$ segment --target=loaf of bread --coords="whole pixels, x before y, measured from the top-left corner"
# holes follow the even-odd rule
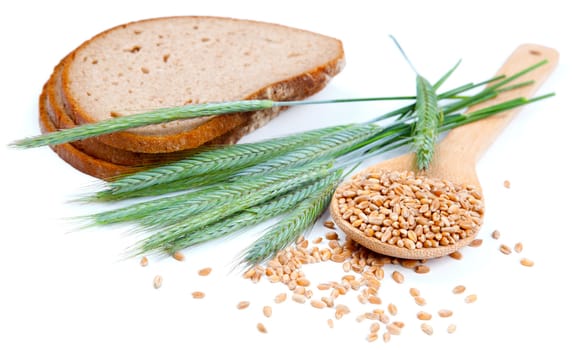
[[[164,107],[186,104],[251,99],[296,100],[305,98],[321,90],[333,76],[340,72],[345,63],[342,44],[339,40],[312,32],[270,23],[217,17],[199,17],[188,16],[156,18],[133,22],[115,27],[101,33],[86,41],[64,58],[55,68],[40,97],[40,121],[43,130],[55,130]],[[235,143],[243,136],[266,123],[281,111],[277,108],[254,112],[231,114],[170,122],[97,137],[54,148],[59,155],[72,165],[85,173],[101,178],[107,178],[164,161],[181,158],[195,147],[208,143]],[[101,162],[92,170],[87,164]]]

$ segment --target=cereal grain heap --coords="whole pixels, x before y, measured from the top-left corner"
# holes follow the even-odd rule
[[[341,185],[335,196],[342,218],[369,237],[375,237],[385,243],[410,249],[428,248],[449,245],[476,234],[481,226],[484,213],[481,191],[475,186],[456,184],[445,180],[435,179],[408,171],[399,172],[379,170],[353,176],[351,181]]]

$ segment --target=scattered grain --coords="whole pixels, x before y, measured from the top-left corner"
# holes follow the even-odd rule
[[[144,267],[147,266],[148,266],[148,258],[146,256],[142,256],[144,257],[141,257],[140,262],[140,266]]]
[[[454,324],[450,324],[447,328],[447,332],[450,334],[454,333],[456,330],[456,325]]]
[[[279,304],[283,302],[287,299],[287,294],[285,293],[281,293],[277,295],[276,296],[274,299],[275,303]]]
[[[292,300],[298,303],[302,303],[301,304],[305,303],[307,299],[305,295],[296,293],[292,294]]]
[[[420,291],[416,288],[410,288],[409,292],[412,297],[420,296]]]
[[[495,239],[499,239],[500,237],[500,231],[496,230],[494,230],[491,235],[492,238]]]
[[[402,284],[404,282],[404,278],[403,274],[402,274],[398,271],[393,271],[392,275],[392,279],[397,283]]]
[[[503,184],[505,188],[509,189],[511,184],[509,180],[504,180]]]
[[[398,310],[395,304],[391,303],[390,303],[387,308],[389,313],[393,316],[395,316],[397,314]]]
[[[330,229],[334,229],[335,227],[335,223],[332,221],[325,221],[324,224],[325,227]]]
[[[178,251],[177,251],[172,254],[172,256],[173,258],[178,261],[183,261],[185,260],[185,256],[182,252]]]
[[[248,306],[249,308],[250,302],[248,301],[241,301],[237,304],[237,308],[240,310],[246,309]]]
[[[430,270],[429,266],[425,265],[416,265],[414,269],[415,272],[421,274],[429,273],[430,271]]]
[[[443,318],[450,317],[453,315],[453,311],[446,309],[441,309],[438,311],[438,315]]]
[[[386,327],[387,331],[392,335],[397,335],[401,334],[401,328],[397,325],[394,323],[389,323],[391,324],[387,324]]]
[[[415,303],[420,306],[424,306],[426,305],[426,301],[423,297],[419,296],[415,296],[417,297],[414,297]]]
[[[191,293],[192,297],[195,299],[203,299],[205,297],[205,293],[200,291],[195,291]]]
[[[159,289],[162,285],[163,281],[163,279],[161,275],[156,275],[153,280],[153,285],[155,289]]]
[[[383,340],[385,343],[389,342],[391,338],[391,334],[388,332],[384,332],[383,336]]]
[[[370,295],[367,299],[370,304],[374,304],[378,305],[382,303],[381,298],[375,295]]]
[[[499,249],[503,254],[508,255],[512,253],[512,251],[510,247],[505,244],[501,244],[499,247]]]
[[[520,260],[520,264],[527,267],[532,267],[534,264],[535,263],[531,260],[527,258],[523,258]]]
[[[514,251],[517,253],[521,253],[523,249],[523,244],[521,242],[517,242],[514,247]]]
[[[448,255],[452,258],[457,260],[461,260],[462,258],[463,257],[461,252],[460,251],[456,251]]]
[[[321,309],[325,308],[327,305],[323,301],[315,299],[312,299],[310,302],[310,303],[314,308]]]
[[[466,296],[464,300],[465,300],[466,303],[474,303],[477,299],[477,295],[475,294],[471,294],[467,296]]]
[[[377,340],[378,338],[378,334],[376,333],[369,333],[366,339],[367,339],[368,342],[372,342]]]
[[[268,306],[264,306],[262,310],[263,311],[263,315],[266,317],[271,317],[272,315],[272,307],[267,305]]]
[[[453,293],[455,294],[459,294],[463,293],[466,289],[467,288],[463,285],[458,285],[453,288]]]
[[[211,273],[212,269],[213,268],[207,267],[202,269],[201,268],[198,272],[198,275],[201,276],[207,276]]]
[[[257,326],[258,331],[262,333],[267,333],[267,330],[263,323],[258,323]]]
[[[474,240],[470,242],[469,246],[472,247],[480,247],[482,245],[483,241],[482,239],[474,239]]]
[[[334,323],[333,318],[332,320],[331,318],[327,320],[327,323],[330,328],[333,328],[334,327]]]
[[[373,333],[377,333],[380,329],[381,328],[380,323],[376,322],[373,322],[370,326],[370,332]]]
[[[338,240],[339,238],[338,233],[334,231],[331,231],[326,233],[325,238],[328,240]]]
[[[432,315],[430,313],[423,311],[421,311],[417,313],[417,318],[420,320],[430,320],[432,319]]]
[[[422,331],[426,334],[428,335],[432,335],[433,333],[433,327],[430,325],[426,323],[422,323],[421,326]]]

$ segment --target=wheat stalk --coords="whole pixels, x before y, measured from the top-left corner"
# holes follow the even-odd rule
[[[296,189],[262,204],[250,207],[220,221],[216,222],[198,230],[181,233],[181,236],[165,244],[164,248],[168,254],[173,254],[174,252],[182,250],[191,246],[236,233],[247,227],[259,224],[269,219],[281,215],[297,206],[299,202],[316,193],[325,190],[326,187],[339,183],[343,173],[341,169],[332,172],[327,176],[307,185]],[[136,254],[144,254],[150,251],[143,248],[146,240],[152,242],[148,246],[157,246],[154,242],[155,235],[153,234],[140,244]]]
[[[158,249],[172,241],[184,236],[186,232],[199,230],[213,223],[221,221],[233,214],[268,201],[278,196],[300,187],[316,181],[328,175],[333,164],[330,162],[314,164],[281,172],[275,176],[271,176],[273,180],[249,192],[247,196],[241,196],[227,199],[224,204],[202,212],[195,215],[185,215],[183,210],[178,210],[167,217],[164,216],[160,219],[161,229],[154,234],[152,242],[150,241],[143,245],[143,250],[149,250]],[[154,219],[150,226],[157,224]],[[143,220],[145,227],[149,224]]]
[[[171,183],[184,179],[197,178],[202,175],[223,172],[232,172],[283,154],[297,147],[313,142],[317,139],[342,130],[347,126],[334,126],[258,142],[226,146],[199,148],[195,154],[181,160],[162,166],[127,175],[106,184],[107,188],[100,193],[100,197],[112,197],[111,195],[135,191],[161,184]]]
[[[295,241],[303,232],[311,227],[326,208],[336,188],[337,182],[333,182],[324,188],[316,192],[298,204],[297,207],[278,222],[265,231],[262,236],[255,241],[244,253],[240,263],[246,265],[247,268],[260,263],[268,259]]]

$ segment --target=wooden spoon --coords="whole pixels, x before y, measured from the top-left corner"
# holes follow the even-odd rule
[[[519,108],[507,111],[451,130],[436,147],[433,161],[431,167],[423,175],[433,178],[446,180],[459,184],[473,185],[483,194],[476,172],[476,164],[480,157],[518,112]],[[502,66],[497,75],[503,75],[510,76],[546,58],[549,62],[513,82],[514,83],[531,80],[536,82],[521,88],[504,92],[495,98],[470,108],[469,112],[519,97],[532,97],[537,90],[554,69],[558,61],[559,54],[556,50],[538,45],[530,44],[523,44],[516,49]],[[410,259],[425,259],[445,256],[469,244],[475,238],[476,233],[449,245],[436,247],[411,249],[386,243],[375,237],[368,237],[360,230],[351,225],[349,221],[342,218],[336,196],[343,186],[339,185],[330,206],[330,213],[335,223],[346,233],[347,237],[373,251],[389,256]],[[391,171],[416,170],[415,156],[412,152],[360,170],[357,175],[375,172],[381,169]]]

